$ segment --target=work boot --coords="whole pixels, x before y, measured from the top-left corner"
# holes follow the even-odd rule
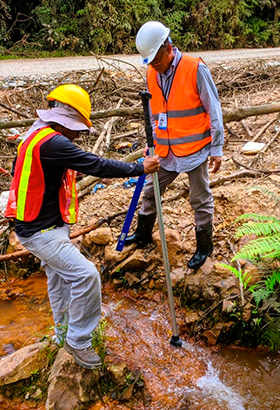
[[[102,363],[100,358],[97,354],[92,347],[85,349],[77,349],[73,348],[68,344],[66,340],[65,339],[64,345],[64,349],[70,354],[74,357],[76,363],[82,367],[89,369],[95,369],[101,366]]]
[[[196,251],[190,260],[187,265],[190,269],[197,269],[202,266],[205,262],[208,256],[210,256],[213,250],[212,233],[213,228],[212,227],[212,223],[207,226],[203,230],[197,231],[197,228],[195,229],[196,233],[197,248]]]
[[[129,245],[135,243],[140,243],[144,244],[151,243],[152,241],[152,232],[155,222],[156,218],[156,214],[144,215],[138,213],[138,222],[137,227],[135,233],[131,235],[126,238],[125,245]]]

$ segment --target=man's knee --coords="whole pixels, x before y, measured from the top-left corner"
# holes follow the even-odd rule
[[[143,197],[144,197],[149,200],[154,198],[154,189],[152,185],[151,187],[147,187],[147,189],[145,186],[143,193]]]

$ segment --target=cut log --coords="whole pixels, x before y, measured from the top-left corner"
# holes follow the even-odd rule
[[[223,119],[224,123],[227,123],[235,121],[240,121],[245,118],[252,116],[265,115],[277,112],[280,112],[280,103],[274,103],[270,104],[257,106],[245,107],[236,108],[230,111],[223,109]],[[107,110],[94,112],[90,115],[91,120],[116,116],[134,116],[143,115],[143,109],[140,107],[128,107],[126,108],[111,109]],[[32,125],[37,118],[31,118],[26,120],[4,121],[0,121],[0,129],[6,129],[16,127],[26,127]]]
[[[237,108],[230,111],[223,110],[223,119],[224,123],[226,123],[234,121],[240,121],[245,118],[248,117],[252,116],[265,115],[277,112],[280,112],[280,103],[271,103],[273,104],[262,105],[258,106],[244,107]]]

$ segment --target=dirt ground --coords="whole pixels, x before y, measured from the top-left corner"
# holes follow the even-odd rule
[[[224,157],[222,167],[218,174],[211,174],[211,183],[215,201],[214,240],[215,246],[213,258],[229,263],[237,247],[234,235],[236,226],[233,221],[242,213],[278,214],[279,182],[279,140],[277,132],[279,127],[279,117],[276,113],[248,118],[241,122],[232,122],[225,125],[225,134]],[[77,71],[53,76],[49,79],[37,77],[25,77],[23,83],[18,82],[0,90],[0,99],[8,108],[0,107],[1,118],[7,121],[23,119],[16,113],[16,110],[35,118],[36,108],[46,108],[46,95],[50,88],[65,82],[74,82],[83,86],[90,92],[94,111],[115,108],[122,98],[121,107],[140,106],[138,91],[145,89],[143,74],[137,68],[126,71],[107,65],[105,69]],[[210,65],[211,72],[219,92],[222,108],[229,111],[235,107],[243,107],[267,104],[280,101],[280,60],[255,59],[249,63],[243,61]],[[188,202],[188,178],[183,173],[174,181],[165,194],[162,205],[165,227],[177,230],[186,249],[180,265],[184,267],[195,248],[193,214]],[[86,226],[93,220],[102,218],[128,208],[134,188],[126,186],[128,180],[99,180],[103,187],[97,186],[91,195],[84,195],[80,200],[80,213],[79,224],[74,228]],[[145,147],[145,137],[143,119],[141,115],[132,117],[128,116],[116,118],[112,126],[109,149],[103,148],[104,156],[119,159],[123,159],[134,150]],[[10,171],[18,140],[12,139],[17,132],[21,134],[28,128],[14,128],[0,130],[1,150],[1,165],[5,170]],[[93,121],[94,130],[91,136],[83,135],[76,143],[85,150],[91,150],[109,118]],[[242,147],[256,136],[269,123],[268,127],[256,141],[266,144],[263,153],[251,155],[242,153]],[[113,219],[110,225],[116,241],[121,230],[125,215]],[[10,175],[0,174],[0,191],[8,190],[11,179]],[[131,229],[135,228],[135,217]],[[241,173],[247,170],[247,176]]]

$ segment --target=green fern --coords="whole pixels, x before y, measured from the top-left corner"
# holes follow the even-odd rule
[[[235,237],[241,237],[250,235],[254,235],[255,239],[250,240],[246,245],[242,247],[232,259],[234,261],[241,259],[246,259],[257,265],[262,279],[249,288],[256,306],[252,313],[257,316],[252,319],[253,326],[258,332],[257,337],[260,342],[273,350],[277,350],[280,345],[280,320],[279,316],[280,312],[279,289],[280,281],[280,270],[278,262],[280,258],[280,219],[274,216],[263,215],[253,214],[244,214],[237,218],[236,222],[243,222],[241,226],[236,229]],[[260,323],[262,320],[264,324],[261,329],[254,324]],[[231,268],[230,271],[241,274],[241,272]],[[271,312],[277,319],[271,319]],[[277,321],[277,324],[272,322]]]
[[[269,290],[273,291],[274,289],[277,284],[280,284],[280,271],[274,271],[265,281],[266,289]]]
[[[244,290],[246,290],[248,283],[251,279],[251,276],[247,278],[248,272],[244,272],[243,274],[242,270],[238,270],[234,267],[233,266],[222,263],[219,263],[219,265],[229,270],[233,273],[234,273],[237,279],[239,279],[243,286]]]
[[[275,352],[279,350],[280,346],[280,323],[279,319],[275,321],[270,323],[264,330],[261,336],[261,341],[263,345],[269,346],[271,350]]]
[[[244,223],[242,227],[238,228],[235,235],[237,237],[241,237],[245,235],[246,235],[269,236],[273,234],[275,234],[280,233],[280,221],[271,221],[271,217],[269,221],[265,222],[253,223],[252,222]]]
[[[257,289],[256,291],[251,288],[249,289],[252,291],[253,297],[255,301],[256,305],[256,309],[258,309],[260,303],[266,300],[271,296],[272,293],[273,292],[266,289],[262,288]]]
[[[275,259],[280,258],[280,233],[272,236],[268,236],[252,240],[249,243],[242,247],[232,259],[232,261],[240,259],[245,259],[252,260],[268,258]]]
[[[236,222],[247,220],[241,227],[237,228],[235,235],[237,237],[241,237],[247,235],[255,235],[260,238],[252,240],[237,252],[232,261],[239,259],[246,259],[253,260],[267,258],[276,259],[280,257],[280,219],[270,215],[248,214],[250,213],[242,215],[236,219]]]

